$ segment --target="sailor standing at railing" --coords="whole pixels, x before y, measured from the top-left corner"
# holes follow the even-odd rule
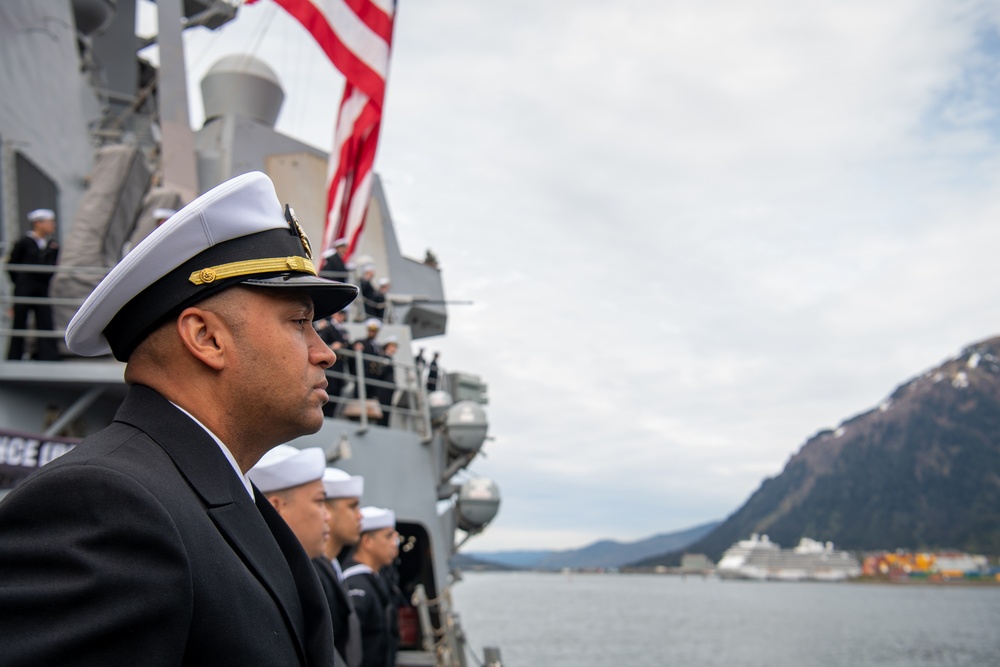
[[[382,355],[385,360],[382,364],[380,373],[377,379],[383,383],[376,387],[374,393],[382,408],[383,416],[378,423],[383,426],[388,426],[393,406],[393,401],[396,390],[395,373],[393,358],[398,348],[398,337],[390,336],[382,340],[381,344],[382,350]]]
[[[349,271],[344,259],[349,246],[346,238],[338,238],[333,243],[333,247],[326,251],[321,269],[322,274],[331,274],[326,277],[343,282],[347,282],[350,275]]]
[[[382,345],[376,340],[381,327],[381,321],[375,318],[370,318],[365,322],[366,328],[366,337],[352,342],[352,348],[357,354],[354,361],[352,371],[356,377],[363,375],[366,381],[372,379],[379,379],[382,373],[382,362],[380,358],[382,354]],[[358,387],[355,387],[355,397],[358,393]]]
[[[362,266],[359,284],[361,291],[363,310],[366,317],[381,320],[385,320],[386,299],[385,295],[389,290],[391,283],[388,278],[381,278],[377,283],[373,282],[376,271],[376,265],[369,263]]]
[[[343,354],[338,351],[349,346],[349,334],[345,325],[348,313],[346,308],[335,313],[327,321],[316,322],[325,326],[317,327],[320,337],[337,355],[337,360],[328,370],[327,378],[329,382],[328,391],[330,400],[324,408],[324,415],[329,416],[335,416],[340,406],[341,395],[346,382],[346,373],[348,366]]]
[[[48,209],[35,209],[26,216],[32,226],[31,230],[13,245],[9,259],[9,264],[52,266],[56,265],[59,249],[58,242],[53,238],[56,228],[54,211]],[[48,297],[49,286],[52,276],[52,272],[31,272],[8,269],[14,288],[14,297],[41,298]],[[49,331],[53,330],[53,314],[50,304],[14,303],[12,329],[27,329],[29,313],[34,313],[36,331]],[[34,358],[40,360],[59,360],[55,338],[38,336]],[[24,337],[15,334],[11,338],[7,358],[11,360],[21,360],[24,353]]]

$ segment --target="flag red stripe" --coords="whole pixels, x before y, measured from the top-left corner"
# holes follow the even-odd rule
[[[321,252],[325,252],[336,238],[347,237],[349,244],[348,257],[352,254],[359,241],[372,188],[373,170],[379,136],[395,9],[388,12],[370,0],[274,0],[308,30],[333,63],[345,76],[346,82],[334,131],[334,144],[330,154],[329,181],[327,185],[327,211]]]
[[[363,91],[380,107],[384,98],[385,88],[385,81],[379,73],[375,71],[344,44],[318,8],[308,0],[274,0],[301,23],[311,34],[336,67],[344,74],[348,81]]]
[[[348,6],[369,28],[385,41],[391,44],[393,27],[393,17],[386,14],[384,10],[368,0],[343,0],[344,4]]]

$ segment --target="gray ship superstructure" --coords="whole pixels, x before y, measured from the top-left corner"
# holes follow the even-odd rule
[[[716,567],[719,578],[728,579],[799,581],[840,581],[861,576],[861,565],[851,553],[836,550],[831,542],[822,543],[804,536],[794,549],[781,549],[779,545],[770,541],[767,535],[754,534],[747,540],[741,540],[725,551]]]
[[[258,169],[270,175],[281,200],[291,204],[309,236],[319,241],[325,209],[326,153],[278,132],[273,126],[285,97],[279,81],[268,65],[247,55],[221,59],[202,81],[205,126],[193,132],[188,123],[182,28],[215,28],[236,17],[236,5],[218,0],[161,0],[159,4],[159,64],[155,67],[136,55],[149,41],[135,36],[136,2],[108,0],[51,1],[9,0],[0,5],[0,82],[5,96],[0,108],[0,244],[5,262],[11,244],[26,232],[26,212],[40,207],[56,210],[61,254],[49,295],[56,312],[56,332],[12,331],[8,310],[15,300],[5,274],[0,283],[0,347],[5,358],[10,336],[58,338],[80,302],[118,260],[153,230],[153,208],[177,208],[201,192],[240,173]],[[383,382],[344,370],[344,393],[336,397],[320,431],[290,444],[323,448],[331,465],[365,477],[364,504],[393,508],[401,535],[400,586],[412,605],[401,618],[403,639],[398,665],[465,666],[468,648],[448,591],[455,578],[448,563],[462,542],[483,529],[499,509],[497,484],[465,472],[487,439],[486,384],[475,375],[441,370],[439,386],[427,388],[428,368],[411,350],[421,339],[445,334],[448,312],[440,271],[433,265],[402,256],[383,189],[377,178],[355,262],[372,262],[392,282],[388,318],[379,338],[396,337],[400,346],[392,363],[394,391],[386,425],[379,425],[367,409]],[[73,358],[62,346],[62,361],[0,361],[0,492],[111,421],[124,394],[123,365],[112,358]],[[346,326],[353,341],[365,337],[359,303]]]

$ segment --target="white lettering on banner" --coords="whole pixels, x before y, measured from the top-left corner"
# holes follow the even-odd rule
[[[66,443],[56,442],[47,442],[42,445],[41,454],[39,457],[39,466],[44,465],[73,449],[74,445]]]
[[[72,449],[75,445],[67,443],[47,441],[43,443],[40,439],[1,435],[0,440],[0,464],[25,467],[38,467],[51,461]]]

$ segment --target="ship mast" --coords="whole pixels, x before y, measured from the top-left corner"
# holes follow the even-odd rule
[[[162,135],[161,141],[163,186],[178,191],[184,201],[189,201],[199,194],[197,165],[193,133],[190,126],[184,48],[182,33],[182,15],[181,0],[158,0],[158,42],[160,59],[158,81],[158,93],[159,113]]]

